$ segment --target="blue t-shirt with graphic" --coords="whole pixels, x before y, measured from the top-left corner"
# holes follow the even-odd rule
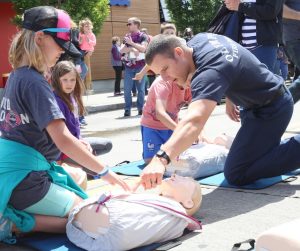
[[[1,137],[6,139],[15,141],[31,147],[38,151],[49,161],[55,161],[59,157],[60,152],[45,129],[50,122],[57,119],[65,119],[56,101],[53,93],[49,84],[43,76],[34,69],[27,67],[21,67],[12,72],[10,75],[0,107],[0,125]],[[48,191],[51,184],[49,177],[45,171],[37,172],[33,171],[14,189],[9,202],[16,209],[22,210],[42,199]]]
[[[239,44],[224,36],[208,33],[200,33],[192,38],[187,45],[193,49],[193,59],[196,67],[196,71],[192,79],[191,86],[193,101],[201,99],[208,99],[220,102],[221,98],[225,95],[235,104],[247,109],[255,108],[263,106],[269,102],[278,95],[279,90],[284,82],[280,76],[275,75],[250,52]]]
[[[1,105],[0,112],[0,128],[3,138],[15,141],[29,146],[37,150],[49,161],[55,161],[60,154],[59,150],[54,143],[47,132],[46,128],[50,122],[56,119],[65,119],[59,107],[49,84],[43,76],[34,69],[26,67],[21,67],[11,73],[8,82]]]

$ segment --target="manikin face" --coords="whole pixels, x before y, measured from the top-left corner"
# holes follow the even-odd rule
[[[61,77],[60,76],[60,81],[61,87],[64,93],[70,94],[71,93],[74,91],[76,84],[76,73],[74,71],[70,71],[72,72],[67,73]]]
[[[194,205],[192,198],[196,188],[194,181],[190,179],[192,178],[187,177],[183,177],[175,174],[168,178],[163,180],[161,185],[160,188],[161,194],[162,196],[171,198],[175,200],[180,203],[182,203],[185,208],[192,208]]]
[[[36,35],[36,41],[40,48],[44,56],[46,63],[47,67],[49,68],[54,66],[60,57],[64,52],[64,51],[55,41],[50,35],[47,35],[42,32],[37,32]]]
[[[178,47],[174,49],[174,57],[176,58],[170,58],[166,55],[161,55],[159,54],[155,56],[150,66],[153,71],[157,74],[160,74],[164,81],[172,82],[180,86],[185,87],[186,84],[190,73],[188,61],[186,57],[186,53],[182,50],[183,49]]]

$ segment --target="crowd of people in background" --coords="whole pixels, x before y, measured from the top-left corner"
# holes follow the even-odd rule
[[[226,105],[231,109],[228,113],[230,118],[235,121],[245,120],[232,146],[225,168],[225,176],[231,184],[243,185],[261,178],[281,175],[283,171],[290,171],[299,165],[298,155],[300,147],[299,135],[279,147],[280,139],[292,115],[294,105],[300,98],[300,77],[295,78],[289,89],[292,97],[283,82],[288,79],[288,65],[293,63],[299,72],[300,34],[300,2],[293,0],[234,0],[225,0],[223,7],[236,15],[238,36],[235,42],[225,37],[206,33],[194,35],[191,27],[186,27],[182,38],[177,37],[176,26],[171,23],[162,23],[160,35],[152,37],[139,18],[133,16],[127,20],[124,37],[112,36],[111,63],[115,73],[114,96],[124,95],[124,118],[132,115],[132,96],[137,95],[137,115],[141,117],[141,130],[143,145],[143,160],[150,162],[141,175],[141,183],[146,188],[155,187],[161,180],[166,165],[196,140],[205,140],[200,133],[210,114],[227,91]],[[84,82],[90,69],[88,64],[96,46],[96,40],[91,19],[80,20],[78,27],[64,11],[48,6],[40,6],[25,11],[23,28],[12,41],[9,58],[13,68],[1,106],[8,119],[0,122],[1,135],[0,142],[2,152],[0,161],[8,169],[0,172],[9,185],[0,203],[0,226],[6,230],[5,234],[11,233],[13,227],[22,231],[35,230],[53,232],[64,232],[67,217],[72,208],[87,197],[85,189],[86,172],[77,172],[75,168],[80,167],[92,175],[97,175],[112,184],[118,184],[125,190],[130,190],[128,184],[104,165],[96,156],[110,151],[112,144],[108,138],[81,138],[80,128],[87,124],[84,117],[85,113],[82,96],[88,87]],[[194,113],[180,124],[178,117],[181,107],[191,102]],[[13,225],[2,221],[2,215],[12,220],[20,216],[24,220]],[[289,156],[272,152],[271,148],[278,150],[288,147]],[[23,164],[22,158],[27,159],[29,168],[18,170]],[[124,71],[124,94],[121,90],[121,80]],[[223,59],[230,49],[232,59]],[[20,152],[19,160],[14,158],[14,152]],[[162,168],[153,174],[154,167]],[[226,60],[234,63],[229,68]],[[35,224],[29,214],[35,215]],[[262,164],[268,166],[264,170],[260,168]],[[243,70],[246,77],[239,75]],[[58,166],[54,162],[61,164],[65,169]],[[260,157],[263,163],[256,162]],[[238,105],[243,107],[240,112]],[[34,97],[39,92],[39,98]],[[265,139],[262,145],[261,138]]]

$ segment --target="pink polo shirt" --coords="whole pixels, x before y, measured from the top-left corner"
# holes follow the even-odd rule
[[[82,41],[80,45],[80,49],[84,51],[94,51],[94,48],[96,44],[96,36],[92,32],[88,34],[83,33],[79,33],[79,39]]]
[[[182,106],[186,103],[191,101],[191,92],[190,88],[185,90],[180,88],[177,84],[167,82],[163,81],[159,75],[152,84],[149,90],[147,100],[143,108],[143,114],[141,120],[141,125],[151,128],[155,129],[164,130],[168,129],[161,121],[157,119],[156,114],[156,100],[158,99],[167,101],[166,110],[170,117],[176,122],[178,122],[178,114]]]

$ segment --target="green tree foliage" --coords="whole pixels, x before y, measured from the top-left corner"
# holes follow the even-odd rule
[[[178,30],[182,32],[187,27],[191,27],[195,33],[206,31],[209,23],[216,13],[221,4],[222,0],[166,0],[167,7],[170,13],[170,15]]]
[[[19,25],[21,24],[22,16],[25,10],[35,6],[48,5],[53,6],[57,8],[65,10],[70,15],[74,22],[78,24],[81,19],[88,18],[93,22],[94,27],[93,31],[96,35],[99,33],[103,23],[109,13],[109,0],[90,0],[86,1],[80,0],[12,0],[13,5],[16,12],[17,13],[13,20],[13,22]]]

